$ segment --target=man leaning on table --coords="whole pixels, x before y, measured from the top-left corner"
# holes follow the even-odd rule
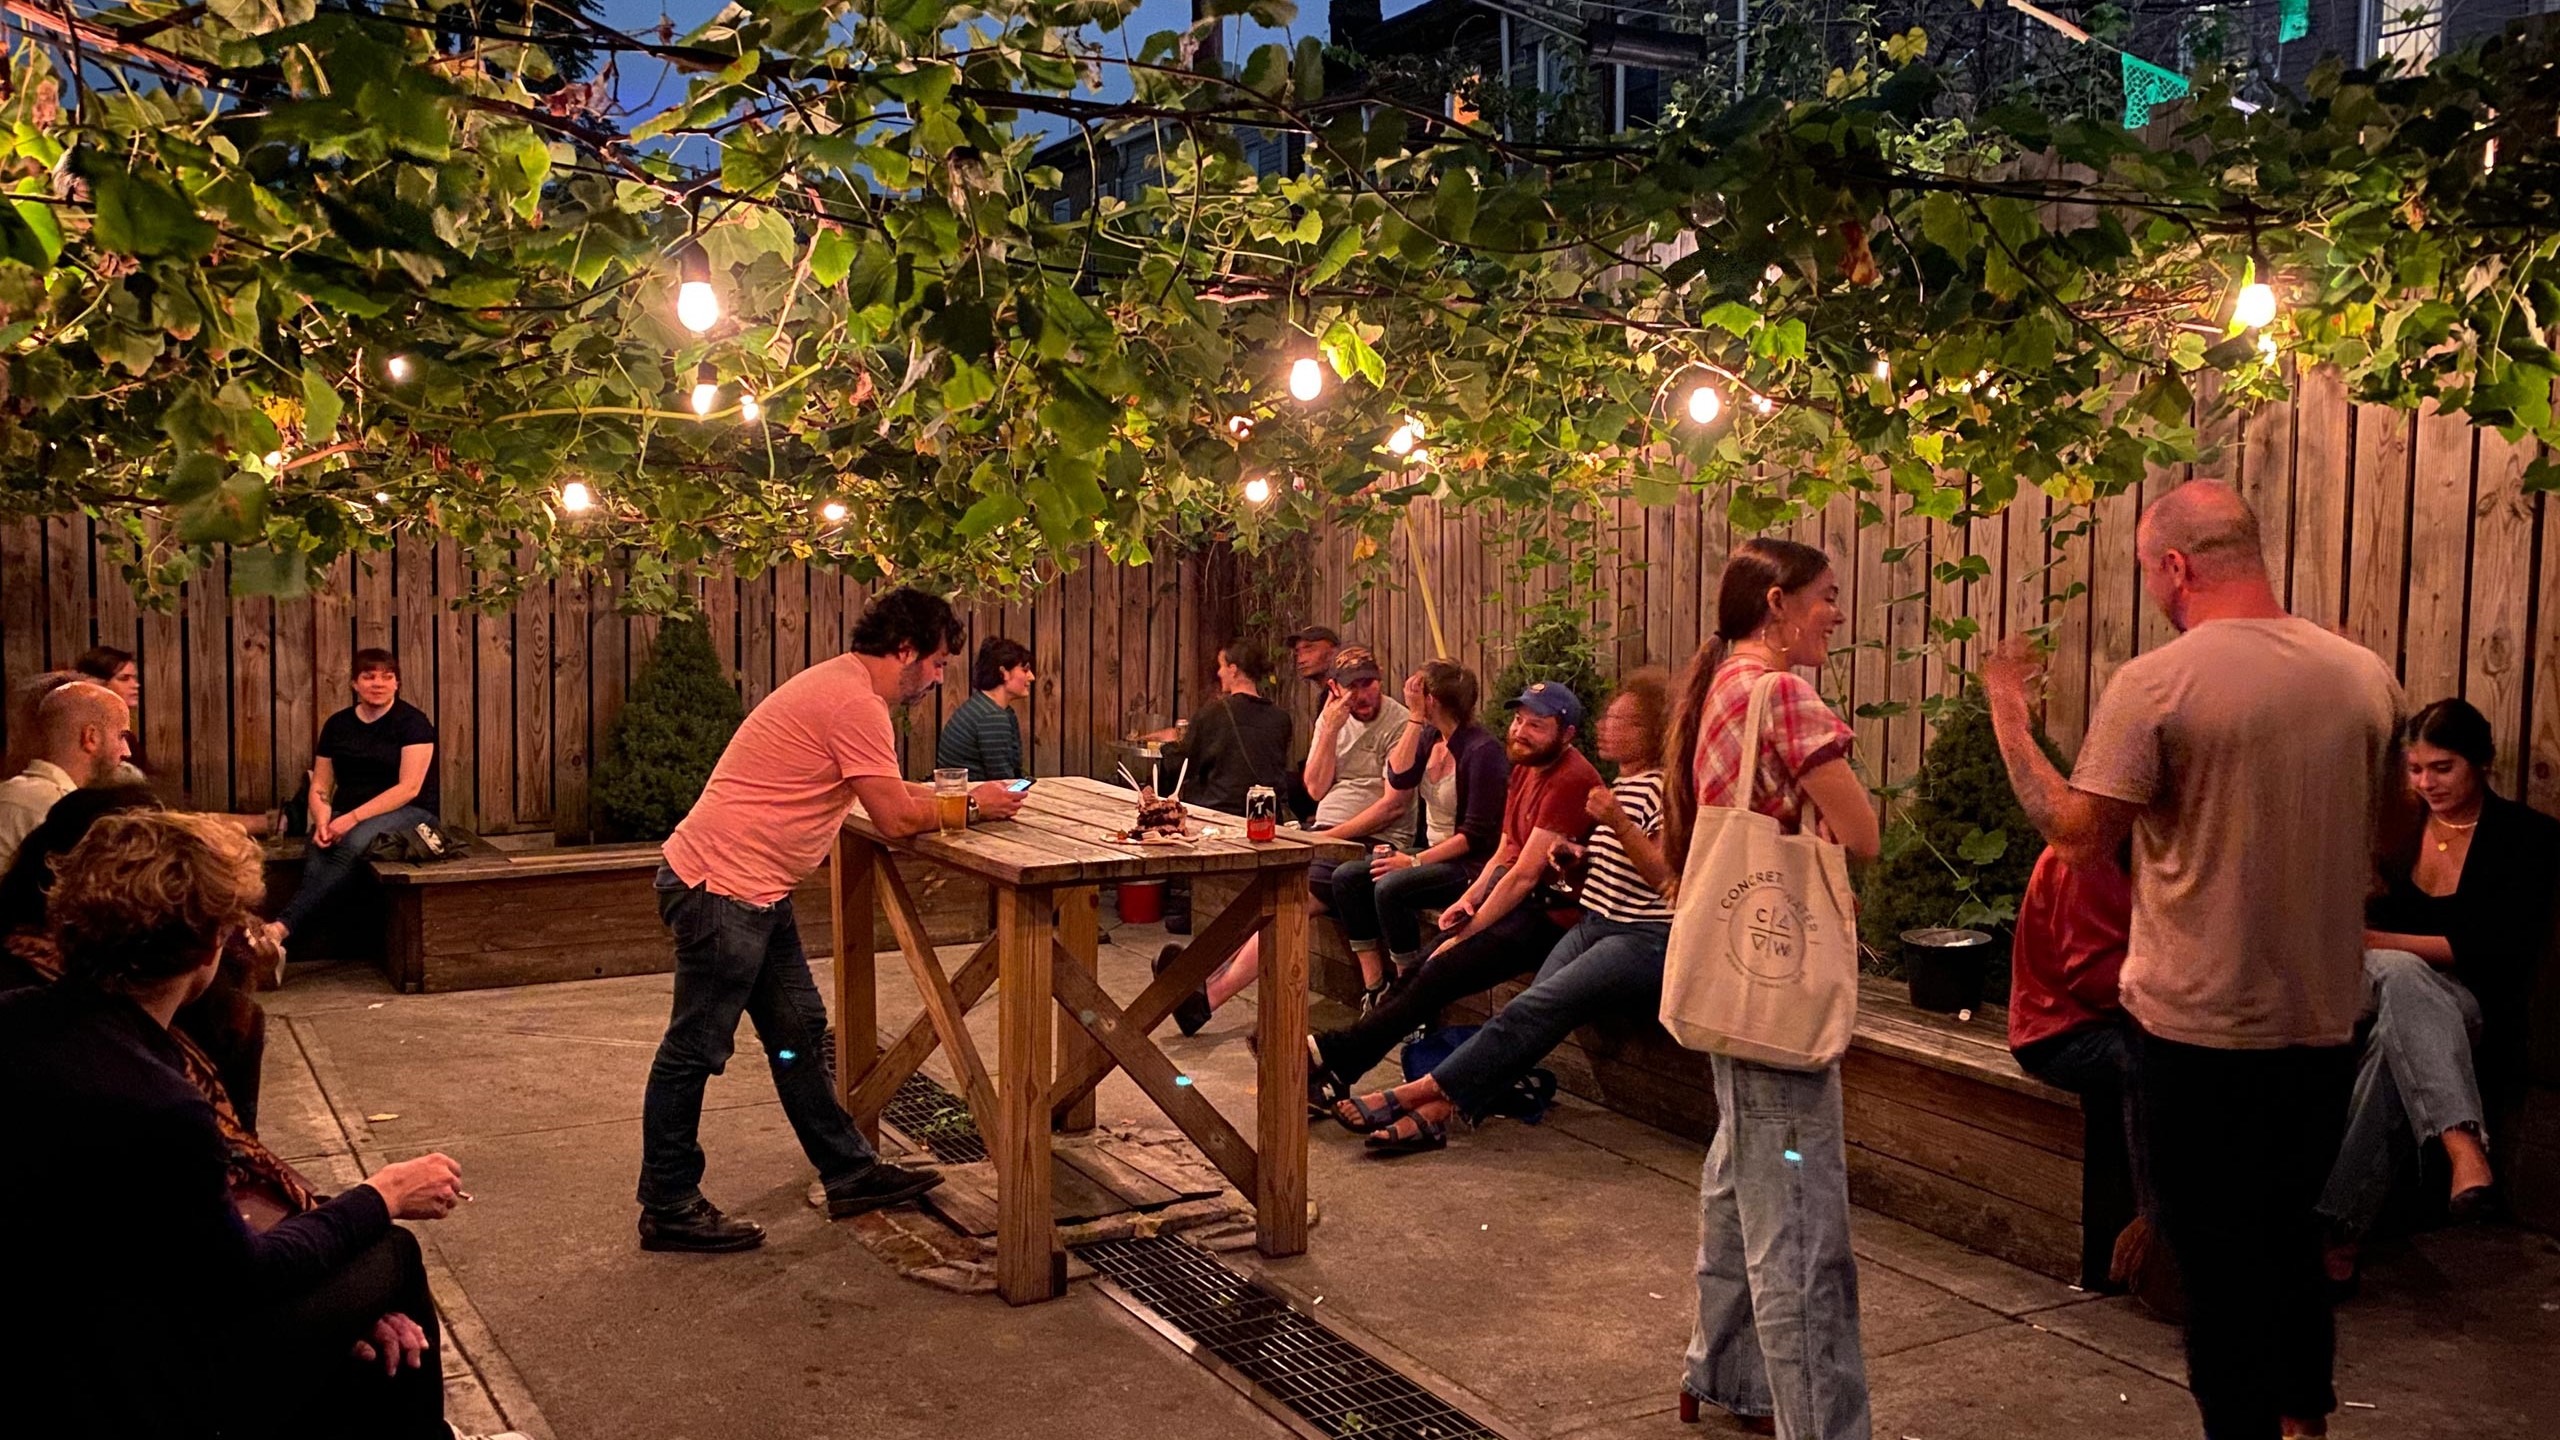
[[[644,1250],[739,1251],[762,1243],[761,1226],[720,1212],[698,1188],[706,1165],[697,1135],[705,1083],[731,1058],[740,1014],[753,1019],[787,1118],[823,1183],[831,1220],[911,1201],[939,1183],[938,1176],[880,1161],[834,1096],[823,1059],[827,1019],[799,938],[790,895],[827,857],[852,803],[859,801],[877,830],[892,837],[920,834],[936,826],[932,788],[902,779],[890,709],[931,692],[965,634],[945,599],[905,587],[874,599],[852,630],[852,653],[804,670],[758,704],[728,743],[701,795],[665,844],[656,883],[659,908],[677,943],[671,1021],[653,1062],[644,1101],[639,1233]],[[970,792],[974,816],[1002,820],[1018,811],[1022,799],[990,781]]]

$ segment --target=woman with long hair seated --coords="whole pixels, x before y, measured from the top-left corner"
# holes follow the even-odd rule
[[[393,1220],[440,1218],[461,1199],[458,1166],[440,1153],[389,1165],[340,1197],[258,1232],[245,1222],[230,1195],[222,1130],[169,1032],[174,1013],[213,983],[227,937],[252,922],[263,887],[259,851],[236,827],[214,817],[131,810],[102,817],[59,862],[47,909],[62,978],[0,995],[0,1111],[11,1116],[9,1184],[0,1187],[0,1225],[22,1239],[0,1255],[0,1290],[41,1320],[0,1352],[0,1387],[27,1433],[51,1436],[360,1435],[395,1440],[447,1440],[435,1313],[416,1240]]]
[[[2493,1101],[2521,1088],[2530,986],[2552,936],[2555,888],[2560,888],[2560,822],[2490,791],[2486,779],[2496,751],[2488,719],[2466,702],[2449,698],[2420,709],[2403,732],[2409,778],[2426,811],[2416,850],[2386,865],[2381,893],[2368,906],[2365,966],[2375,1005],[2344,1138],[2318,1209],[2330,1228],[2329,1275],[2341,1287],[2355,1280],[2358,1245],[2379,1217],[2394,1185],[2429,1145],[2440,1146],[2448,1165],[2447,1207],[2457,1219],[2480,1213],[2491,1201],[2493,1180],[2484,1090]]]
[[[1616,781],[1587,795],[1587,809],[1595,823],[1586,851],[1590,867],[1580,890],[1585,917],[1550,950],[1534,981],[1429,1073],[1392,1090],[1340,1102],[1335,1116],[1355,1131],[1368,1132],[1370,1148],[1384,1154],[1440,1147],[1453,1115],[1481,1116],[1563,1038],[1585,1023],[1617,1016],[1652,1023],[1658,1008],[1672,911],[1665,895],[1674,879],[1658,843],[1663,803],[1661,761],[1669,708],[1668,677],[1657,669],[1631,674],[1602,713],[1597,736],[1601,758],[1620,767]]]

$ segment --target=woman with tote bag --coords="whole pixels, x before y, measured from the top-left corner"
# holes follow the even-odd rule
[[[1871,1430],[1850,1239],[1838,1054],[1854,1014],[1854,979],[1815,973],[1849,905],[1843,858],[1865,864],[1879,852],[1878,816],[1847,760],[1855,734],[1796,670],[1821,666],[1842,616],[1833,568],[1821,550],[1792,541],[1755,537],[1736,550],[1720,577],[1715,632],[1685,673],[1667,751],[1665,853],[1686,857],[1663,1002],[1665,1023],[1686,1043],[1710,1051],[1720,1121],[1703,1170],[1698,1314],[1680,1397],[1683,1419],[1694,1419],[1700,1401],[1766,1425],[1790,1440],[1868,1440]],[[1759,981],[1744,1003],[1701,1004],[1718,990],[1706,974],[1710,949],[1714,965],[1741,966]],[[1740,882],[1728,876],[1739,846],[1765,867]],[[1757,884],[1771,894],[1738,907],[1735,896]],[[1815,840],[1795,838],[1811,811]],[[1821,1013],[1787,1015],[1788,1004]]]

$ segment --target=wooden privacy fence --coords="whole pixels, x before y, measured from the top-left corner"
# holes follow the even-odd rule
[[[1848,499],[1778,532],[1822,546],[1833,556],[1850,622],[1824,678],[1824,692],[1844,709],[1905,707],[1858,719],[1858,756],[1873,780],[1897,783],[1916,772],[1928,733],[1918,702],[1959,682],[1948,661],[1977,664],[2001,636],[2049,623],[2055,646],[2047,723],[2066,752],[2076,750],[2093,700],[2122,662],[2173,637],[2167,622],[2140,594],[2133,539],[2142,506],[2194,474],[2235,482],[2261,514],[2269,563],[2290,608],[2365,643],[2397,668],[2413,705],[2460,694],[2489,716],[2499,741],[2496,788],[2560,814],[2560,507],[2521,488],[2533,451],[2452,416],[2351,404],[2334,374],[2305,374],[2292,403],[2265,406],[2214,440],[2226,447],[2217,463],[2155,471],[2142,488],[2083,507],[2058,506],[2031,490],[1998,516],[1959,527],[1909,516],[1907,496],[1883,496],[1888,521],[1861,529]],[[1491,681],[1527,611],[1552,595],[1575,593],[1618,669],[1682,663],[1712,631],[1718,569],[1735,540],[1720,492],[1689,491],[1673,506],[1610,503],[1589,546],[1600,576],[1590,592],[1573,591],[1563,562],[1521,573],[1512,560],[1532,519],[1417,504],[1410,517],[1454,657]],[[1334,534],[1318,542],[1316,595],[1359,594],[1367,608],[1349,632],[1374,640],[1398,670],[1429,657],[1435,648],[1401,535],[1380,562],[1355,562],[1353,537]],[[1980,633],[1925,655],[1934,622],[1970,621]],[[1971,585],[1936,577],[1972,556],[1988,571]]]
[[[448,816],[489,832],[551,828],[572,839],[593,830],[588,777],[658,622],[617,613],[608,581],[579,577],[535,584],[513,607],[489,615],[447,604],[475,581],[452,543],[406,534],[393,550],[340,566],[331,583],[302,601],[227,596],[219,563],[166,612],[141,610],[83,517],[0,521],[0,678],[10,683],[103,641],[139,653],[142,676],[141,738],[149,765],[207,808],[260,809],[293,793],[320,720],[347,702],[346,659],[358,645],[384,645],[401,657],[405,693],[440,725]],[[2349,404],[2334,376],[2307,375],[2293,403],[2264,407],[2223,436],[2224,458],[2196,471],[2235,480],[2262,514],[2270,563],[2294,611],[2340,628],[2396,665],[2413,703],[2462,694],[2489,715],[2501,744],[2497,788],[2560,813],[2560,532],[2553,504],[2520,488],[2531,451],[2447,416]],[[1906,707],[1858,719],[1860,759],[1880,782],[1915,772],[1928,729],[1917,707],[2003,635],[2048,623],[2057,642],[2049,725],[2069,751],[2114,667],[2172,633],[2139,593],[2132,538],[2142,505],[2188,477],[2183,467],[2089,508],[2057,507],[2032,490],[2000,515],[1959,528],[1912,517],[1896,495],[1886,524],[1860,528],[1846,499],[1786,530],[1833,553],[1851,623],[1824,684],[1843,709]],[[1032,646],[1040,681],[1025,719],[1035,773],[1110,774],[1110,741],[1139,721],[1189,714],[1203,694],[1222,607],[1211,595],[1239,563],[1198,556],[1116,568],[1096,557],[1015,605],[962,605],[972,639],[1003,632]],[[1611,503],[1589,545],[1600,576],[1581,601],[1617,668],[1680,664],[1710,629],[1717,572],[1734,539],[1720,492],[1691,491],[1666,507]],[[1526,612],[1569,587],[1564,564],[1519,572],[1520,517],[1419,504],[1410,515],[1450,648],[1491,683]],[[716,649],[750,705],[812,661],[840,654],[866,588],[798,562],[748,580],[720,571],[700,581]],[[1403,535],[1377,561],[1355,562],[1351,535],[1318,535],[1302,614],[1330,617],[1348,596],[1364,603],[1345,635],[1377,644],[1397,676],[1435,651]],[[967,696],[966,663],[956,662],[943,690],[909,710],[905,732],[909,773],[922,774],[944,713]],[[1924,656],[1934,622],[1970,622],[1979,633]],[[1986,573],[1972,584],[1937,578],[1937,566],[1974,557]],[[1284,680],[1281,693],[1306,722],[1308,690]]]
[[[104,643],[137,653],[143,693],[136,726],[147,768],[204,809],[259,810],[290,798],[307,772],[319,721],[350,702],[348,663],[355,648],[380,645],[399,657],[404,695],[438,723],[446,818],[489,833],[549,829],[574,839],[594,832],[590,778],[631,680],[646,661],[659,621],[620,614],[607,579],[571,576],[534,584],[513,605],[490,614],[449,604],[479,582],[452,541],[405,534],[392,550],[338,564],[329,582],[305,600],[228,596],[223,561],[188,584],[174,609],[146,610],[120,575],[112,534],[97,535],[86,516],[0,520],[0,680],[10,685]],[[1040,682],[1023,721],[1036,773],[1110,774],[1110,741],[1140,719],[1168,720],[1191,704],[1204,669],[1197,661],[1202,564],[1172,560],[1130,568],[1090,562],[1016,605],[959,603],[971,640],[1005,633],[1032,647]],[[793,562],[747,580],[720,569],[698,581],[715,648],[750,706],[807,665],[842,653],[869,589],[836,573]],[[902,737],[910,774],[925,772],[943,716],[968,695],[968,657],[957,657],[941,690],[909,708]]]

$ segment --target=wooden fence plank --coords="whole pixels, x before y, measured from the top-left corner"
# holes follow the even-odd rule
[[[1068,679],[1064,672],[1064,586],[1062,578],[1053,575],[1033,592],[1031,644],[1034,654],[1035,685],[1030,708],[1028,741],[1034,775],[1066,774],[1064,705]],[[1197,604],[1199,560],[1187,559],[1184,563],[1185,591]]]
[[[2141,492],[2136,487],[2099,500],[2088,541],[2090,569],[2088,711],[2093,715],[2115,671],[2135,653],[2141,605],[2135,546]]]
[[[474,625],[476,680],[473,692],[472,733],[477,743],[477,792],[480,830],[486,833],[506,833],[516,829],[514,749],[516,696],[512,682],[515,652],[513,607],[504,612],[475,611]],[[493,588],[502,577],[481,571],[476,584]]]
[[[1905,707],[1889,721],[1886,733],[1886,784],[1897,784],[1916,774],[1928,731],[1920,708],[1927,692],[1926,600],[1929,562],[1927,522],[1913,512],[1910,496],[1896,495],[1891,504],[1892,543],[1903,551],[1899,560],[1888,564],[1885,583],[1892,604],[1887,633],[1890,649],[1886,689],[1891,701]]]
[[[226,596],[227,558],[217,553],[186,584],[186,661],[183,685],[187,701],[189,747],[185,787],[196,809],[230,811],[232,791],[229,680],[229,607]]]
[[[2472,530],[2471,568],[2462,694],[2489,719],[2498,746],[2491,777],[2493,788],[2501,795],[2515,795],[2524,774],[2527,666],[2530,647],[2528,600],[2533,574],[2535,502],[2522,486],[2523,473],[2539,451],[2534,441],[2510,442],[2491,429],[2477,434],[2478,464]]]
[[[776,669],[776,573],[769,569],[753,577],[740,579],[741,643],[739,666],[745,708],[752,709],[774,688]]]
[[[340,555],[312,594],[308,713],[312,718],[316,740],[316,725],[343,705],[354,630],[354,557]],[[422,691],[432,693],[432,656],[404,656],[394,647],[403,669],[404,689],[414,695]],[[302,783],[303,773],[287,769],[279,778],[288,794]]]
[[[1891,576],[1883,554],[1893,544],[1890,528],[1880,524],[1861,527],[1857,541],[1855,595],[1852,630],[1857,652],[1852,666],[1853,722],[1857,738],[1853,757],[1871,785],[1883,785],[1888,769],[1889,720],[1877,715],[1860,715],[1856,711],[1890,704],[1891,612],[1889,606]],[[1712,635],[1715,626],[1713,582],[1701,580],[1702,635]],[[1889,493],[1880,493],[1878,501],[1886,506],[1894,503]]]
[[[773,590],[774,660],[772,677],[777,687],[811,664],[809,569],[805,561],[794,560],[776,567],[770,574]]]
[[[2259,517],[2267,570],[2281,600],[2285,595],[2291,568],[2291,547],[2294,407],[2283,402],[2260,405],[2244,418],[2242,452],[2239,472],[2241,493]]]
[[[97,543],[93,581],[93,602],[96,644],[116,647],[139,655],[138,615],[135,594],[124,573],[124,564],[133,551],[118,527],[101,524],[96,527]]]
[[[358,648],[386,648],[398,653],[395,641],[395,595],[400,555],[396,549],[385,549],[353,557],[354,585],[355,643]]]
[[[2408,412],[2359,404],[2353,413],[2354,457],[2351,484],[2349,552],[2356,558],[2345,574],[2346,633],[2397,669],[2400,665],[2405,612],[2412,473],[2415,445],[2415,418]]]
[[[844,632],[843,579],[838,571],[818,565],[811,565],[808,576],[808,664],[818,664],[845,653]]]
[[[551,824],[555,732],[553,721],[553,583],[540,577],[538,555],[529,542],[518,546],[519,571],[532,578],[514,607],[514,653],[511,658],[515,693],[514,824],[519,828],[539,828]]]
[[[592,839],[594,830],[589,784],[591,737],[589,722],[591,704],[590,671],[594,647],[591,614],[593,579],[582,574],[565,574],[554,580],[554,644],[551,684],[554,702],[552,829],[563,841]]]
[[[143,708],[140,730],[144,746],[143,768],[158,780],[175,782],[183,792],[187,774],[186,727],[188,716],[183,612],[177,604],[162,604],[141,610],[139,661]],[[165,522],[155,521],[155,531]]]
[[[1125,732],[1127,702],[1118,671],[1123,585],[1129,573],[1106,556],[1097,556],[1091,568],[1091,662],[1085,678],[1090,694],[1089,734],[1091,749],[1087,775],[1110,775],[1114,762],[1110,744]],[[1291,673],[1287,656],[1275,653],[1274,659],[1284,677]]]
[[[46,668],[45,606],[46,586],[43,571],[42,522],[34,517],[0,517],[0,671],[4,671],[8,696],[15,697],[19,685]],[[30,743],[27,736],[10,735],[9,748],[13,757]],[[14,713],[0,724],[16,720]]]
[[[440,793],[446,819],[464,828],[477,829],[482,824],[478,793],[475,678],[477,655],[472,610],[452,603],[466,592],[465,567],[456,541],[441,538],[434,545],[434,593],[437,601],[435,687]]]
[[[2530,712],[2531,756],[2524,793],[2530,804],[2547,814],[2560,814],[2560,507],[2546,494],[2536,498],[2540,512],[2540,576],[2537,588],[2537,639],[2534,664],[2534,690]]]
[[[739,642],[739,583],[729,560],[722,558],[704,572],[702,577],[704,618],[723,671],[744,693]]]
[[[437,679],[439,656],[437,640],[442,608],[437,586],[438,572],[433,538],[413,529],[404,531],[385,560],[390,564],[396,610],[392,645],[400,661],[408,686],[423,697],[412,700],[432,716],[439,699]],[[344,668],[344,657],[333,657],[330,662]]]
[[[1091,671],[1093,610],[1093,563],[1085,563],[1063,577],[1064,597],[1062,647],[1057,667],[1061,684],[1059,774],[1088,775],[1096,768],[1091,726],[1093,679]],[[1099,767],[1107,772],[1111,766],[1107,760]]]
[[[91,645],[92,547],[86,515],[50,516],[44,523],[47,577],[46,584],[48,667],[66,670]]]
[[[2053,618],[2057,659],[2048,691],[2047,730],[2065,753],[2075,752],[2086,729],[2091,691],[2088,668],[2091,610],[2087,590],[2091,568],[2093,513],[2087,506],[2056,507],[2055,562],[2047,583],[2048,612]]]
[[[275,608],[274,671],[274,720],[271,804],[284,804],[301,787],[311,765],[319,719],[315,672],[315,636],[321,605],[316,598],[306,597],[278,602]]]
[[[2463,610],[2468,593],[2466,557],[2473,477],[2471,433],[2458,414],[2441,413],[2430,404],[2419,413],[2417,461],[2409,532],[2410,560],[2402,678],[2412,707],[2458,694],[2463,670]]]
[[[620,575],[596,576],[591,585],[591,610],[587,620],[587,632],[592,638],[588,651],[590,710],[590,784],[588,794],[588,814],[600,837],[604,835],[604,819],[593,797],[592,772],[610,751],[611,735],[631,680],[629,634],[630,623],[620,610],[623,583]],[[829,581],[840,589],[841,579],[829,571]]]
[[[2344,623],[2350,476],[2353,453],[2349,404],[2341,377],[2331,368],[2317,367],[2299,376],[2296,394],[2296,439],[2294,456],[2290,610],[2325,626]]]

